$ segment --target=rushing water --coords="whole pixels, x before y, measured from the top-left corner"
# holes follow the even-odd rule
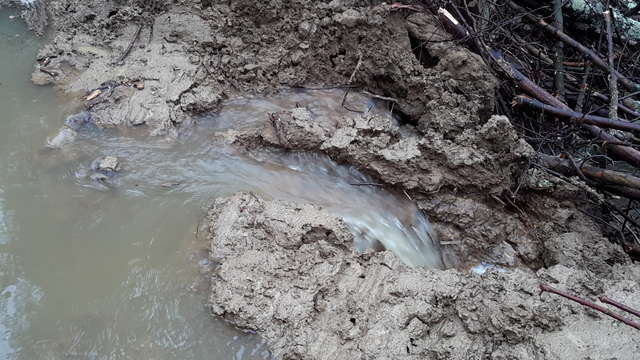
[[[220,113],[199,119],[197,131],[177,139],[138,137],[135,130],[122,134],[116,130],[82,129],[74,142],[57,149],[46,149],[47,138],[56,133],[66,115],[74,111],[65,99],[57,99],[51,89],[32,86],[28,81],[35,52],[41,43],[29,35],[19,20],[9,20],[10,12],[0,10],[0,230],[0,359],[224,359],[269,357],[258,337],[242,334],[208,315],[205,307],[206,291],[197,292],[198,262],[202,257],[194,256],[194,231],[210,199],[242,191],[253,191],[270,198],[304,201],[321,205],[343,217],[357,236],[356,247],[363,248],[380,242],[412,265],[433,265],[437,263],[428,223],[411,202],[372,186],[353,186],[372,181],[352,168],[338,165],[321,155],[272,151],[244,152],[224,144],[219,134],[230,128],[248,127],[266,119],[265,113],[304,104],[317,116],[339,115],[341,94],[334,91],[292,92],[269,99],[255,98],[230,101]],[[117,156],[123,164],[120,172],[105,182],[91,181],[91,161],[105,155]]]

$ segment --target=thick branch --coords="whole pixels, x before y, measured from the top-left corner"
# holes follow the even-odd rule
[[[593,115],[589,115],[581,113],[568,109],[551,106],[534,99],[524,96],[516,96],[514,100],[517,104],[524,105],[561,117],[570,119],[577,123],[581,123],[595,125],[600,127],[616,129],[626,131],[640,131],[640,124],[628,122],[620,120],[614,120],[609,118]]]
[[[538,154],[538,161],[541,166],[545,167],[567,176],[574,176],[579,175],[578,170],[588,179],[596,181],[605,185],[609,184],[628,187],[636,189],[640,189],[640,178],[621,172],[585,165],[575,166],[571,161],[558,157],[542,154]]]

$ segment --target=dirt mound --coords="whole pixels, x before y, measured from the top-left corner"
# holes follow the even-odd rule
[[[222,99],[248,93],[273,91],[282,88],[347,83],[351,77],[353,85],[360,85],[377,94],[397,98],[396,110],[422,124],[439,123],[445,132],[461,131],[469,119],[488,118],[493,106],[493,87],[495,82],[476,56],[461,47],[445,51],[448,47],[415,48],[415,40],[437,28],[429,17],[421,15],[406,16],[383,3],[372,6],[369,1],[298,2],[294,7],[279,1],[236,1],[229,5],[195,1],[187,1],[163,7],[150,6],[141,1],[98,1],[52,0],[47,3],[57,35],[39,54],[41,61],[33,76],[35,83],[57,83],[67,91],[88,94],[98,88],[102,93],[87,105],[94,113],[98,124],[108,126],[148,124],[153,133],[162,134],[185,121],[190,114],[213,110]],[[130,84],[144,83],[144,90],[135,90]]]
[[[239,194],[230,198],[217,200],[208,213],[212,256],[219,265],[213,270],[211,300],[213,312],[239,326],[261,333],[269,343],[276,358],[353,359],[398,358],[457,359],[581,359],[587,357],[594,359],[633,359],[640,336],[636,330],[554,295],[540,295],[538,286],[541,280],[584,296],[606,295],[638,307],[638,270],[628,265],[608,265],[608,255],[617,251],[606,247],[600,239],[580,239],[584,245],[572,259],[589,259],[589,270],[562,258],[563,251],[556,246],[548,247],[549,258],[557,264],[536,273],[522,269],[490,270],[483,276],[458,270],[445,271],[407,268],[390,252],[356,254],[351,249],[352,235],[341,220],[314,206],[263,200],[252,194]],[[556,242],[573,242],[575,234],[567,234]],[[606,248],[603,256],[590,252],[601,245]]]
[[[356,166],[375,178],[404,192],[416,200],[434,224],[450,257],[450,264],[489,261],[504,265],[526,265],[536,269],[543,266],[544,241],[574,230],[587,237],[598,236],[599,230],[587,216],[575,210],[576,203],[582,198],[579,191],[562,184],[551,184],[545,188],[536,187],[536,175],[524,176],[520,171],[535,153],[525,141],[519,138],[506,117],[494,116],[485,121],[477,117],[454,136],[444,136],[439,128],[421,128],[372,113],[349,113],[341,117],[315,116],[300,104],[300,108],[274,114],[263,127],[237,135],[235,143],[246,147],[275,146],[294,150],[323,151],[333,158]],[[352,93],[350,107],[365,108],[369,98]],[[513,188],[519,188],[520,196],[516,204],[511,194]],[[522,179],[529,179],[526,184],[518,184]]]

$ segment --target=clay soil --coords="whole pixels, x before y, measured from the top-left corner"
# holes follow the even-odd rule
[[[214,201],[207,217],[212,261],[210,303],[213,313],[244,329],[256,331],[267,340],[276,359],[371,359],[394,358],[454,359],[635,359],[640,353],[640,331],[563,298],[539,291],[541,282],[591,300],[603,295],[640,309],[640,270],[587,213],[594,212],[583,189],[549,176],[529,165],[536,152],[522,139],[506,117],[493,115],[497,82],[481,58],[452,40],[431,16],[397,8],[380,1],[348,0],[185,1],[51,0],[46,3],[46,20],[27,11],[26,16],[37,30],[39,24],[48,23],[52,40],[40,52],[32,78],[36,84],[50,84],[81,99],[97,125],[143,131],[152,136],[187,136],[195,115],[216,110],[224,99],[250,94],[267,94],[293,88],[353,86],[352,93],[364,91],[388,98],[399,122],[358,112],[330,121],[294,109],[272,115],[262,128],[233,134],[232,141],[241,148],[270,147],[326,153],[335,160],[354,165],[393,191],[411,197],[431,220],[439,236],[446,269],[411,269],[387,251],[356,253],[351,248],[353,237],[343,222],[317,206],[267,200],[246,192]],[[482,261],[498,265],[481,275],[468,269]],[[347,107],[360,97],[346,96]]]

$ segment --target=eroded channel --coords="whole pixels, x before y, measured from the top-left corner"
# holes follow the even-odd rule
[[[245,151],[226,144],[224,132],[260,125],[269,113],[304,106],[316,116],[340,116],[341,90],[291,91],[269,98],[247,98],[228,101],[221,112],[200,118],[193,131],[176,138],[146,137],[134,129],[124,132],[83,125],[74,140],[56,149],[46,147],[47,141],[58,132],[66,116],[76,111],[67,99],[57,98],[53,90],[30,85],[29,78],[35,53],[41,42],[33,38],[12,12],[4,11],[0,13],[0,118],[0,302],[0,357],[18,359],[86,358],[95,359],[144,358],[165,359],[244,359],[269,357],[267,350],[256,336],[244,334],[208,316],[205,292],[200,292],[198,263],[206,262],[206,255],[200,255],[195,241],[197,222],[212,199],[242,191],[253,191],[272,198],[309,202],[326,207],[344,218],[357,236],[357,249],[381,245],[393,251],[411,265],[436,265],[437,251],[432,242],[429,223],[408,199],[385,191],[366,176],[351,167],[339,165],[323,155],[272,150]],[[121,168],[111,177],[96,180],[92,163],[103,156],[117,157]],[[385,116],[393,116],[373,101],[366,101],[361,111],[379,111]]]

